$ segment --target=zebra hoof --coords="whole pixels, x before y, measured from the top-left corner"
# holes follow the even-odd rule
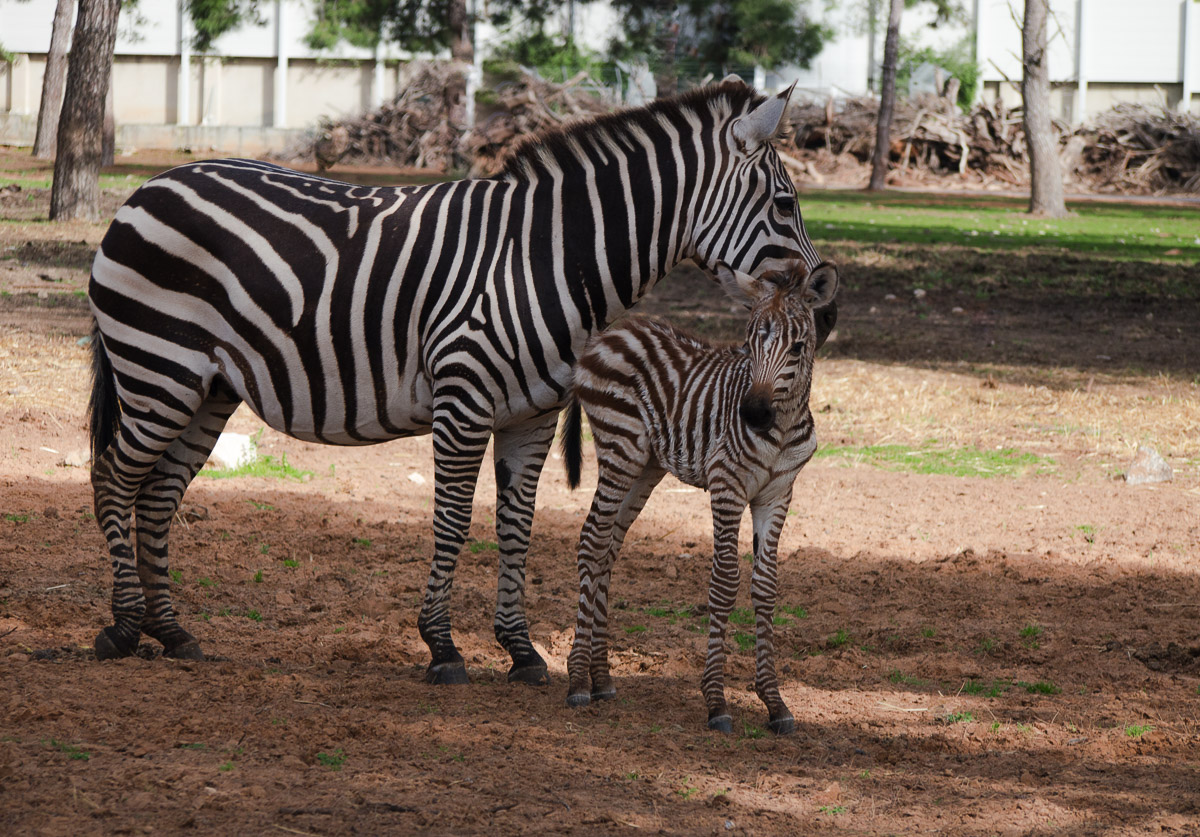
[[[769,720],[767,725],[771,732],[778,736],[789,735],[793,733],[795,729],[795,723],[792,716],[789,715],[778,718]]]
[[[203,661],[205,657],[198,642],[193,639],[191,639],[164,651],[163,656],[170,659],[197,661]]]
[[[543,664],[533,664],[521,666],[513,666],[506,677],[509,683],[519,682],[534,686],[541,686],[548,685],[549,680],[547,667]]]
[[[725,714],[709,718],[707,727],[711,730],[727,734],[732,734],[732,721],[731,716]]]
[[[569,694],[566,700],[567,706],[573,708],[580,708],[588,706],[591,700],[591,696],[586,693],[580,693],[576,694]]]
[[[437,664],[431,664],[427,670],[425,679],[427,683],[438,685],[461,685],[470,683],[463,661],[459,660]]]
[[[137,638],[131,643],[116,632],[113,626],[102,628],[94,642],[94,648],[96,657],[98,661],[117,659],[132,656],[137,649]]]
[[[616,695],[616,691],[614,686],[609,686],[602,689],[592,691],[590,695],[591,700],[595,701],[610,700],[615,699]]]

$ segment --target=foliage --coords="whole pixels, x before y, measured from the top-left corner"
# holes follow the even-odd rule
[[[709,73],[719,77],[735,67],[758,64],[770,69],[785,64],[796,64],[807,68],[833,32],[803,15],[805,0],[732,0],[725,2],[710,0],[687,0],[677,3],[660,0],[612,0],[612,5],[623,21],[623,31],[610,47],[613,55],[621,58],[647,60],[653,67],[671,63],[679,67],[681,76],[697,79]],[[669,56],[662,54],[672,45],[675,53]]]
[[[945,50],[937,50],[931,47],[918,48],[913,44],[902,39],[899,51],[897,74],[897,90],[907,90],[913,73],[921,64],[926,63],[941,67],[961,82],[956,102],[964,110],[969,110],[973,103],[979,83],[980,69],[973,57],[973,44],[969,35]]]
[[[194,33],[192,40],[193,48],[200,52],[207,52],[211,50],[214,43],[220,36],[245,24],[262,25],[263,21],[259,12],[260,0],[187,0],[187,10],[192,22]]]
[[[613,64],[595,52],[579,45],[572,38],[560,39],[539,30],[519,34],[494,49],[489,59],[483,65],[485,72],[512,80],[518,80],[521,67],[534,68],[543,78],[555,81],[572,77],[582,71],[587,72],[593,79],[609,81],[614,79]]]

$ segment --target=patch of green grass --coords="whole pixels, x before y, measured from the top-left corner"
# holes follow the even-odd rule
[[[355,537],[352,542],[356,547],[365,548],[370,548],[372,544],[372,540],[368,538]]]
[[[905,674],[897,669],[893,669],[888,676],[888,681],[894,684],[918,687],[927,685],[928,681],[914,676]]]
[[[207,588],[211,588],[216,586],[217,582],[207,577],[202,577],[197,580],[197,583],[201,586]]]
[[[993,638],[985,638],[979,642],[975,650],[976,653],[990,654],[992,652],[998,647],[998,643]]]
[[[733,632],[733,639],[741,651],[750,651],[754,649],[756,641],[754,634],[740,631]]]
[[[1095,527],[1088,524],[1076,526],[1076,529],[1083,534],[1087,543],[1094,544],[1096,531]]]
[[[697,788],[691,784],[691,778],[687,777],[684,781],[682,787],[674,791],[685,800],[689,799],[698,792],[698,788]]]
[[[806,609],[797,605],[783,605],[778,609],[798,619],[807,619],[809,614]]]
[[[675,606],[665,602],[661,605],[644,608],[643,612],[651,616],[668,619],[670,624],[676,624],[680,619],[685,620],[693,618],[694,614],[691,606],[685,605]]]
[[[641,777],[638,772],[634,771],[630,771],[623,774],[622,779],[626,781],[634,781]]]
[[[254,583],[262,583],[264,578],[263,570],[259,569],[254,575],[252,579]]]
[[[174,569],[169,569],[168,572],[170,578],[173,583],[177,585],[182,585],[182,575],[181,571]]]
[[[334,771],[340,771],[347,758],[343,750],[339,748],[330,753],[319,752],[316,757],[320,764]]]
[[[1000,680],[993,680],[990,684],[985,681],[980,680],[968,679],[963,684],[960,691],[964,694],[994,698],[1003,694],[1011,685],[1009,682]]]
[[[299,560],[289,558],[281,560],[283,565],[288,568],[295,568],[299,566]]]
[[[32,517],[32,515],[27,513],[23,514],[11,513],[4,514],[4,519],[9,522],[18,523],[18,524],[28,522]]]
[[[215,479],[229,479],[249,477],[302,481],[313,478],[313,471],[294,468],[287,460],[287,454],[283,452],[278,459],[270,455],[259,457],[252,461],[234,468],[216,469],[205,468],[200,471],[200,475]]]
[[[999,450],[986,450],[975,448],[936,448],[928,444],[920,447],[899,445],[833,446],[818,448],[816,455],[820,457],[840,457],[852,464],[866,464],[885,470],[912,472],[920,474],[938,474],[965,477],[1015,477],[1030,473],[1044,474],[1054,471],[1055,464],[1052,459],[1007,448]]]
[[[484,540],[471,542],[468,547],[470,552],[476,554],[486,551],[499,551],[499,545],[494,541]]]
[[[625,626],[623,629],[626,634],[639,634],[644,633],[648,630],[647,626],[639,624]]]
[[[1130,724],[1126,724],[1123,729],[1126,736],[1136,738],[1152,731],[1156,728],[1152,725],[1146,724],[1142,725]]]
[[[218,766],[218,770],[222,772],[229,772],[233,770],[235,766],[233,760],[229,760]]]
[[[177,748],[188,750],[203,750],[207,749],[207,744],[203,742],[193,742],[191,743],[182,743],[177,745]]]
[[[945,716],[945,721],[947,724],[960,723],[970,723],[975,721],[975,718],[972,712],[968,711],[958,711]]]
[[[819,813],[834,815],[838,815],[846,812],[847,808],[839,805],[835,806],[824,805],[818,808]]]
[[[729,619],[734,625],[749,626],[755,624],[755,617],[751,608],[735,608],[731,611]]]
[[[246,616],[249,619],[260,623],[263,621],[263,617],[259,611],[255,609],[251,609],[247,611]]]
[[[934,638],[936,635],[936,628],[932,626],[926,626],[921,628],[920,632],[922,637],[927,638]]]
[[[751,724],[747,722],[743,722],[743,732],[742,737],[749,739],[760,739],[766,737],[766,732],[763,728]]]
[[[827,646],[831,648],[837,648],[846,645],[852,638],[850,634],[844,629],[839,629],[827,639]]]
[[[72,760],[80,760],[85,761],[90,759],[90,754],[78,746],[59,741],[56,739],[50,739],[47,743],[49,747],[57,750],[68,756]]]
[[[1022,681],[1017,681],[1015,685],[1020,688],[1031,694],[1036,694],[1053,695],[1061,693],[1061,688],[1049,681],[1038,681],[1033,683]]]

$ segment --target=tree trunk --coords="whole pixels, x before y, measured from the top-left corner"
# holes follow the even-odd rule
[[[51,220],[68,220],[76,218],[99,220],[99,193],[98,180],[101,161],[104,106],[110,79],[121,0],[81,0],[71,49],[62,116],[59,124],[50,211]]]
[[[881,190],[885,188],[890,154],[890,132],[896,96],[896,80],[898,60],[900,22],[904,6],[904,0],[891,0],[885,43],[882,73],[880,105],[878,115],[875,147],[872,158],[872,168],[868,190]]]
[[[115,118],[113,85],[111,79],[106,92],[103,123],[101,167],[108,167],[114,165],[115,159]]]
[[[654,74],[656,87],[656,97],[673,97],[678,91],[678,77],[675,60],[680,27],[669,11],[663,13],[658,41],[660,60],[658,71]]]
[[[444,93],[450,124],[460,130],[469,130],[473,126],[466,125],[466,113],[467,73],[474,60],[474,51],[471,33],[471,24],[467,9],[466,0],[451,0],[448,11],[448,27],[451,33],[450,53],[456,72],[448,80]]]
[[[56,148],[57,128],[61,112],[67,67],[67,52],[70,39],[74,5],[74,0],[58,0],[53,20],[51,37],[41,95],[36,135],[32,156],[41,159],[53,158]]]
[[[1030,158],[1031,197],[1029,211],[1034,214],[1055,217],[1066,216],[1062,179],[1058,155],[1058,139],[1050,116],[1047,38],[1047,0],[1026,0],[1022,34],[1023,71],[1022,84],[1024,127]]]

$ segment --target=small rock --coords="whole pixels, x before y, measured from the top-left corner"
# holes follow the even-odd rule
[[[408,480],[413,483],[419,485],[424,485],[426,482],[426,478],[419,473],[413,472],[408,475]]]
[[[7,659],[11,662],[16,663],[24,663],[29,661],[29,655],[19,652],[15,652],[8,655]]]
[[[1140,445],[1133,461],[1127,470],[1125,476],[1127,484],[1148,484],[1171,481],[1173,477],[1173,470],[1152,447]]]
[[[868,311],[869,314],[874,314],[878,313],[878,308],[875,306],[871,306]]]
[[[90,462],[91,456],[90,452],[86,449],[77,449],[70,452],[61,460],[60,465],[67,467],[82,467]]]
[[[926,290],[921,288],[917,288],[913,290],[913,294],[914,298],[918,299],[923,299],[926,295]]]
[[[960,306],[956,306],[951,309],[952,314],[960,315],[964,313],[964,309]]]
[[[76,345],[80,347],[85,347],[91,344],[92,338],[89,334],[80,338],[76,341]]]
[[[664,572],[667,579],[674,580],[678,578],[678,570],[674,562],[670,562],[665,565]]]
[[[47,506],[43,512],[43,516],[48,519],[59,519],[59,510],[53,506]]]
[[[884,297],[884,301],[895,301],[897,298],[895,294],[888,293]]]
[[[257,448],[249,436],[245,434],[223,432],[219,437],[209,457],[209,463],[220,469],[231,469],[253,462],[257,457]]]

